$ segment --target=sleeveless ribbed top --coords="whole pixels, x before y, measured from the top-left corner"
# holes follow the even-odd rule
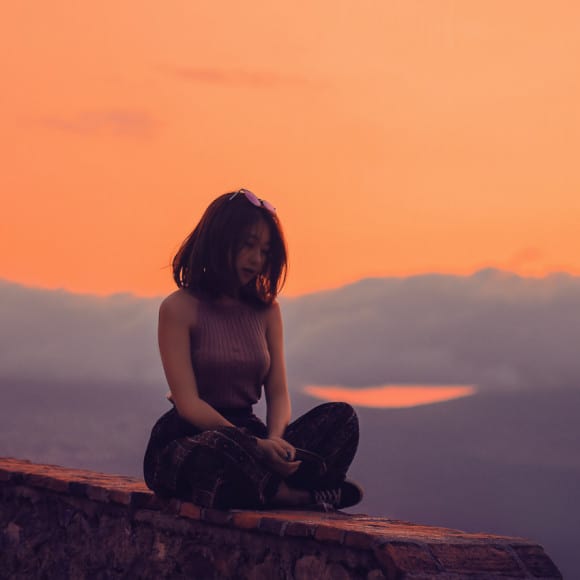
[[[228,409],[246,408],[256,403],[260,398],[263,384],[270,367],[270,358],[266,337],[266,318],[268,309],[257,309],[246,303],[220,304],[205,300],[199,300],[197,325],[191,336],[191,356],[200,398],[215,408]]]

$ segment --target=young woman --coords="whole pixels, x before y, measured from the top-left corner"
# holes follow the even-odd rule
[[[159,313],[158,339],[162,362],[171,393],[169,398],[174,407],[159,419],[153,428],[144,459],[145,482],[157,494],[184,499],[202,506],[222,509],[237,508],[299,507],[328,510],[348,507],[362,500],[361,487],[345,479],[358,445],[358,421],[354,410],[345,403],[322,404],[289,424],[291,412],[285,368],[281,311],[276,297],[285,279],[287,262],[286,245],[274,207],[248,190],[240,190],[219,196],[211,203],[198,224],[182,245],[173,260],[173,277],[179,289],[162,301]],[[266,425],[253,414],[252,407],[260,398],[263,387],[268,408]]]

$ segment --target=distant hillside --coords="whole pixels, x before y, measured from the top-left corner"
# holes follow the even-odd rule
[[[470,276],[426,275],[403,278],[366,279],[339,289],[290,299],[282,299],[289,375],[293,384],[342,384],[354,387],[392,383],[475,384],[483,389],[580,388],[580,357],[576,354],[580,338],[580,278],[562,274],[534,280],[495,270],[485,270]],[[157,309],[161,298],[144,299],[124,294],[104,298],[28,288],[0,281],[0,377],[35,380],[111,382],[154,386],[164,381],[156,344]]]
[[[475,384],[481,388],[522,389],[569,386],[580,389],[580,359],[576,350],[580,341],[580,278],[562,274],[539,279],[527,278],[496,270],[484,270],[471,276],[421,275],[404,278],[367,279],[335,290],[304,296],[284,302],[289,368],[296,383],[341,384],[355,387],[396,383]]]

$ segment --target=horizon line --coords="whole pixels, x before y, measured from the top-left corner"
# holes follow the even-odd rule
[[[545,279],[557,276],[580,277],[580,272],[561,270],[548,271],[542,274],[520,273],[516,271],[500,267],[490,266],[485,266],[474,269],[467,273],[428,270],[406,274],[370,275],[344,282],[343,284],[334,285],[298,294],[287,294],[282,291],[278,296],[282,299],[296,299],[307,296],[329,292],[333,292],[368,280],[407,279],[431,276],[436,276],[462,278],[467,278],[486,273],[501,273],[524,279],[537,280]],[[73,295],[100,298],[108,298],[124,296],[141,299],[149,299],[162,298],[168,294],[156,293],[139,293],[124,288],[114,292],[102,292],[87,290],[77,290],[63,286],[45,286],[31,285],[18,280],[14,280],[0,276],[0,285],[8,285],[19,286],[25,289],[50,292],[62,292]],[[168,293],[176,289],[168,289]]]

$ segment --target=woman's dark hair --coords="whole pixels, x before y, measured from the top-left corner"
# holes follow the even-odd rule
[[[251,228],[261,220],[265,220],[270,232],[270,249],[262,272],[248,284],[240,289],[240,297],[246,301],[260,305],[268,305],[272,303],[284,284],[287,270],[287,253],[286,244],[280,223],[276,215],[265,208],[253,205],[243,194],[236,195],[232,192],[221,195],[210,204],[192,233],[187,237],[174,257],[172,263],[173,277],[178,287],[205,298],[214,299],[223,294],[232,296],[239,282],[235,268],[235,259]]]

